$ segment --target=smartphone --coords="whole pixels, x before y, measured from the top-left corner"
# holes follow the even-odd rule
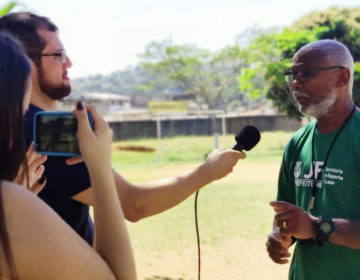
[[[72,112],[58,112],[38,111],[34,117],[34,143],[35,151],[40,154],[44,154],[53,156],[74,157],[81,157],[77,136],[77,120],[75,116]],[[88,113],[90,125],[94,130],[94,125],[92,117],[90,113]]]

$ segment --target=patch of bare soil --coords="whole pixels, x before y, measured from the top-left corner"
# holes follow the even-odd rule
[[[287,279],[289,264],[283,265],[274,264],[270,259],[267,254],[265,246],[265,240],[258,240],[239,238],[235,238],[217,247],[202,245],[201,268],[201,280],[222,280],[239,279],[243,280],[280,279]],[[198,265],[197,260],[197,251],[195,243],[193,248],[182,250],[174,250],[170,252],[162,253],[140,250],[135,250],[135,254],[139,279],[146,280],[197,280],[197,269]]]
[[[117,145],[115,148],[116,150],[127,151],[145,152],[154,152],[155,150],[154,148],[146,146],[141,146],[129,145],[125,146]]]

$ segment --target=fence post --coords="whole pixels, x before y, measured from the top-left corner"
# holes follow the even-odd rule
[[[159,116],[156,120],[157,139],[158,141],[158,161],[161,165],[162,161],[162,142],[161,137],[162,139],[161,130],[161,120]]]
[[[222,121],[222,136],[225,137],[226,135],[226,117],[224,113],[221,115]]]

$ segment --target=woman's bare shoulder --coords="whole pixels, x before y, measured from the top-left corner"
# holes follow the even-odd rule
[[[30,220],[36,218],[30,215],[33,213],[37,213],[40,211],[45,215],[56,215],[54,211],[43,201],[30,191],[19,185],[13,182],[7,181],[1,181],[1,188],[3,199],[3,203],[6,216],[7,220],[7,225],[15,220],[23,220],[26,216],[30,216]],[[11,209],[11,211],[7,210]]]
[[[5,201],[10,200],[14,200],[18,201],[22,199],[34,199],[28,197],[34,197],[34,195],[29,191],[23,187],[15,183],[10,181],[2,180],[1,183],[1,187],[3,196],[5,199]]]
[[[4,210],[8,234],[10,239],[11,247],[20,279],[99,279],[105,279],[112,278],[112,274],[107,265],[99,255],[69,226],[59,217],[55,211],[39,198],[31,192],[16,184],[8,181],[3,181],[1,189],[3,196],[3,200]]]

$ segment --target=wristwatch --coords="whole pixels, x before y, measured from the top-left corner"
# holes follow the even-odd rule
[[[320,216],[320,220],[316,221],[315,225],[315,229],[316,233],[315,240],[317,245],[322,246],[324,245],[324,242],[328,241],[330,234],[334,232],[335,228],[335,225],[331,218],[321,217]]]

